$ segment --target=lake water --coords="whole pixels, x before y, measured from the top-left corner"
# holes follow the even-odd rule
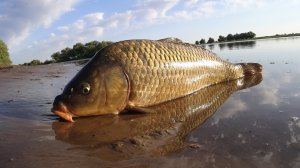
[[[295,168],[300,166],[300,37],[272,39],[233,43],[217,44],[208,47],[221,57],[234,63],[243,62],[256,62],[263,65],[263,75],[247,79],[240,79],[206,88],[192,95],[152,108],[158,113],[154,115],[130,113],[117,116],[108,116],[90,117],[77,119],[75,123],[68,123],[60,120],[50,112],[54,97],[61,93],[63,87],[81,67],[81,65],[70,63],[30,67],[17,67],[0,71],[0,167],[165,167],[262,167],[274,167]]]

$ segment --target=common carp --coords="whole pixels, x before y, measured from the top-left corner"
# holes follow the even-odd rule
[[[257,74],[225,82],[220,83],[206,87],[196,92],[180,98],[146,108],[152,111],[156,115],[126,115],[120,116],[79,118],[74,124],[65,123],[56,121],[52,123],[52,128],[55,134],[55,139],[77,146],[89,146],[88,150],[93,152],[102,153],[102,156],[107,157],[104,153],[109,153],[120,160],[146,156],[153,155],[157,156],[166,154],[177,151],[186,146],[187,135],[194,129],[198,127],[202,124],[216,112],[223,103],[227,101],[230,96],[237,91],[257,85],[262,81],[262,74]]]
[[[212,52],[202,47],[190,44],[184,43],[177,39],[165,39],[161,40],[129,40],[117,42],[106,47],[99,51],[95,55],[75,76],[65,87],[62,94],[57,96],[54,101],[52,111],[57,115],[68,121],[73,121],[73,117],[109,114],[118,114],[128,109],[133,109],[143,111],[147,111],[147,107],[155,105],[181,97],[188,95],[205,87],[211,85],[226,81],[232,80],[257,73],[262,72],[262,65],[255,63],[247,63],[233,64],[223,60]]]

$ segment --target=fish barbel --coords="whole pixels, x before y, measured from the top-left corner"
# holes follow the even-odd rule
[[[181,97],[195,92],[205,87],[222,82],[232,80],[257,73],[262,72],[262,66],[257,63],[245,63],[233,64],[222,59],[212,52],[202,47],[190,44],[184,43],[177,39],[165,39],[161,40],[129,40],[117,42],[104,48],[97,53],[77,74],[66,86],[62,94],[56,97],[53,104],[53,112],[68,121],[73,121],[72,117],[86,116],[108,114],[117,114],[127,109],[143,110],[147,107],[155,105]]]

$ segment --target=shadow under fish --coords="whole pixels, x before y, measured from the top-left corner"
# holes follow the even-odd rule
[[[234,92],[257,85],[262,81],[262,76],[261,73],[250,76],[209,86],[187,96],[163,103],[163,104],[148,107],[142,110],[151,113],[143,114],[135,114],[131,111],[120,115],[109,115],[103,116],[78,118],[74,123],[66,122],[61,122],[57,121],[53,122],[52,127],[56,135],[56,140],[58,140],[72,144],[76,148],[87,150],[93,155],[105,160],[120,160],[133,158],[135,156],[159,156],[180,150],[188,145],[185,142],[185,137],[194,129],[205,122],[208,118],[214,114],[217,110]]]

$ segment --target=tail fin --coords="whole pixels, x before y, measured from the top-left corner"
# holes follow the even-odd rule
[[[242,82],[238,82],[243,84],[241,86],[240,84],[238,90],[240,90],[248,88],[259,84],[263,79],[262,74],[260,73],[256,73],[256,74],[244,76],[244,77],[238,79],[238,80],[242,80]]]
[[[262,65],[257,63],[240,63],[237,65],[241,65],[243,69],[243,72],[245,76],[253,75],[259,73],[263,72],[262,71]]]

